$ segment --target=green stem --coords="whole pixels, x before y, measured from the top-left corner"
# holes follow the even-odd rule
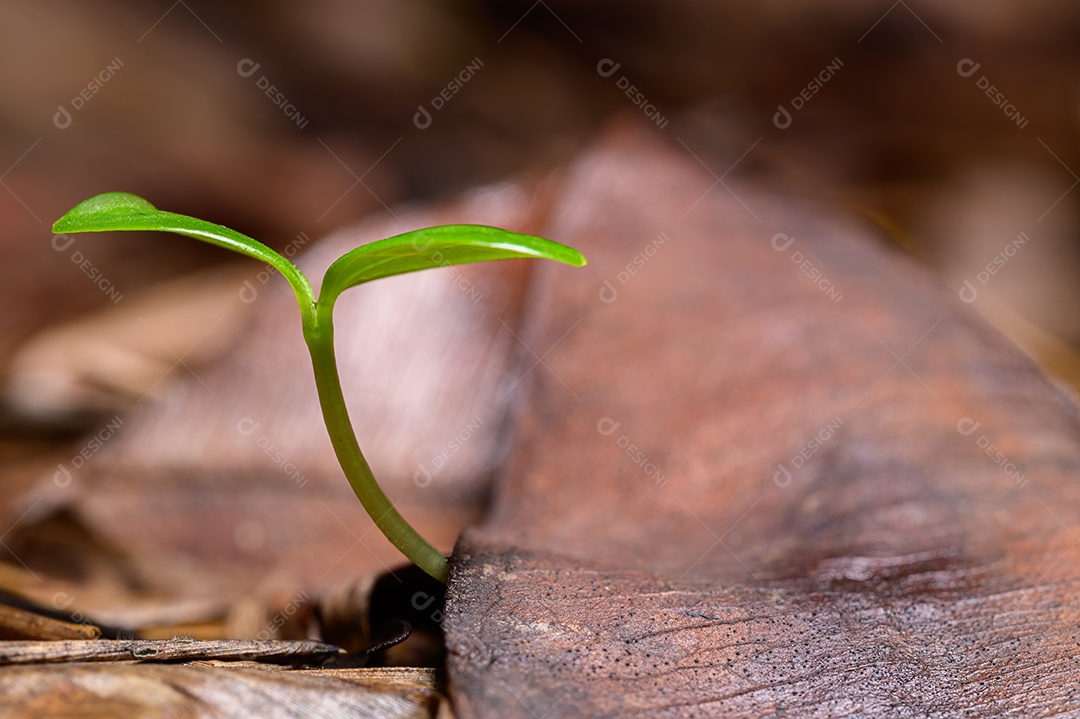
[[[448,559],[423,538],[399,513],[381,489],[359,447],[348,413],[340,383],[333,344],[332,310],[334,298],[320,299],[312,323],[305,322],[305,335],[312,361],[318,394],[324,419],[337,459],[356,495],[379,529],[405,556],[432,577],[444,583],[448,580]]]

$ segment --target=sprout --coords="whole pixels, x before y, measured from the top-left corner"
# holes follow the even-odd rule
[[[344,290],[376,279],[432,268],[514,258],[543,258],[578,267],[586,265],[586,258],[574,249],[546,239],[481,225],[446,225],[417,230],[357,247],[336,260],[326,271],[317,299],[308,278],[290,261],[266,245],[226,227],[184,215],[160,211],[144,199],[128,193],[112,192],[91,197],[68,212],[53,225],[54,233],[70,233],[130,230],[174,232],[208,242],[270,264],[287,280],[294,291],[300,307],[304,338],[310,352],[322,414],[337,458],[357,497],[380,530],[403,554],[432,577],[447,582],[447,558],[415,531],[396,510],[377,482],[359,446],[349,418],[339,378],[333,344],[333,305]]]

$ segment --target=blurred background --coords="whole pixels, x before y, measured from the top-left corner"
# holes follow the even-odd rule
[[[0,240],[7,257],[0,363],[45,323],[107,305],[111,298],[50,247],[49,223],[79,200],[110,188],[136,191],[163,207],[215,219],[282,248],[302,232],[315,239],[387,205],[443,197],[472,186],[565,161],[614,113],[640,111],[696,151],[740,161],[737,170],[781,191],[841,204],[878,222],[884,234],[938,268],[951,287],[976,282],[981,306],[1000,303],[1016,313],[1009,327],[1027,322],[1070,345],[1080,342],[1080,315],[1071,311],[1075,294],[1080,74],[1075,41],[1080,9],[1067,2],[998,2],[762,3],[462,2],[318,0],[308,4],[236,2],[10,2],[3,3],[0,27]],[[107,236],[81,250],[121,294],[231,258],[196,245]],[[984,284],[976,278],[1021,232],[1031,239]]]
[[[79,448],[80,409],[100,410],[103,395],[136,398],[178,365],[167,354],[155,364],[102,350],[97,355],[99,386],[77,388],[29,382],[43,355],[34,345],[53,328],[122,311],[124,300],[210,272],[248,272],[251,266],[201,244],[113,234],[71,244],[50,234],[50,223],[83,198],[108,190],[135,191],[160,207],[233,226],[279,249],[305,247],[386,207],[435,202],[479,185],[553,170],[571,159],[616,115],[643,118],[672,143],[700,157],[715,175],[739,177],[777,194],[864,218],[880,238],[931,267],[946,288],[971,304],[1065,380],[1077,381],[1080,196],[1080,5],[1064,2],[891,2],[629,3],[552,0],[444,3],[421,0],[274,2],[8,0],[0,6],[0,241],[5,257],[0,295],[0,365],[9,381],[3,413],[4,490],[12,497],[55,467],[57,441]],[[201,344],[206,327],[169,319],[191,365],[210,363],[231,347],[229,334]],[[77,363],[87,343],[50,346]],[[183,297],[220,307],[212,291],[193,290]],[[32,568],[27,549],[10,563]],[[236,543],[259,544],[240,527]],[[151,345],[131,352],[162,353]]]

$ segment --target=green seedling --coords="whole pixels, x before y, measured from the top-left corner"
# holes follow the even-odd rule
[[[445,583],[448,575],[447,559],[408,524],[382,491],[358,445],[342,392],[333,345],[333,308],[342,291],[372,280],[432,268],[514,258],[543,258],[578,267],[586,265],[586,258],[576,250],[547,239],[480,225],[454,225],[430,227],[359,246],[337,259],[325,273],[317,298],[307,277],[288,259],[260,242],[228,228],[188,216],[158,210],[146,200],[132,194],[115,192],[98,195],[77,205],[52,225],[55,234],[127,230],[173,232],[223,247],[272,265],[292,287],[299,303],[304,338],[309,349],[322,413],[338,460],[354,492],[379,529],[408,558],[428,574]]]

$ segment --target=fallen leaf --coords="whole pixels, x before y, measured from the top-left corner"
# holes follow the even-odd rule
[[[43,716],[85,717],[136,716],[149,719],[204,718],[223,719],[257,717],[305,718],[316,717],[329,719],[362,716],[374,716],[401,719],[428,719],[436,714],[442,702],[435,670],[340,670],[284,671],[258,666],[209,662],[198,665],[93,665],[83,664],[9,667],[4,670],[5,681],[0,707],[5,716],[30,719]]]
[[[488,521],[464,534],[453,560],[445,626],[455,707],[460,717],[982,715],[1050,715],[1080,706],[1080,607],[1076,605],[1080,536],[1080,418],[1071,396],[1045,379],[1031,361],[909,260],[881,246],[859,225],[725,176],[738,157],[695,156],[694,148],[623,126],[575,164],[561,189],[546,234],[583,250],[591,264],[579,272],[544,267],[528,338],[541,363],[527,376],[531,391]]]

